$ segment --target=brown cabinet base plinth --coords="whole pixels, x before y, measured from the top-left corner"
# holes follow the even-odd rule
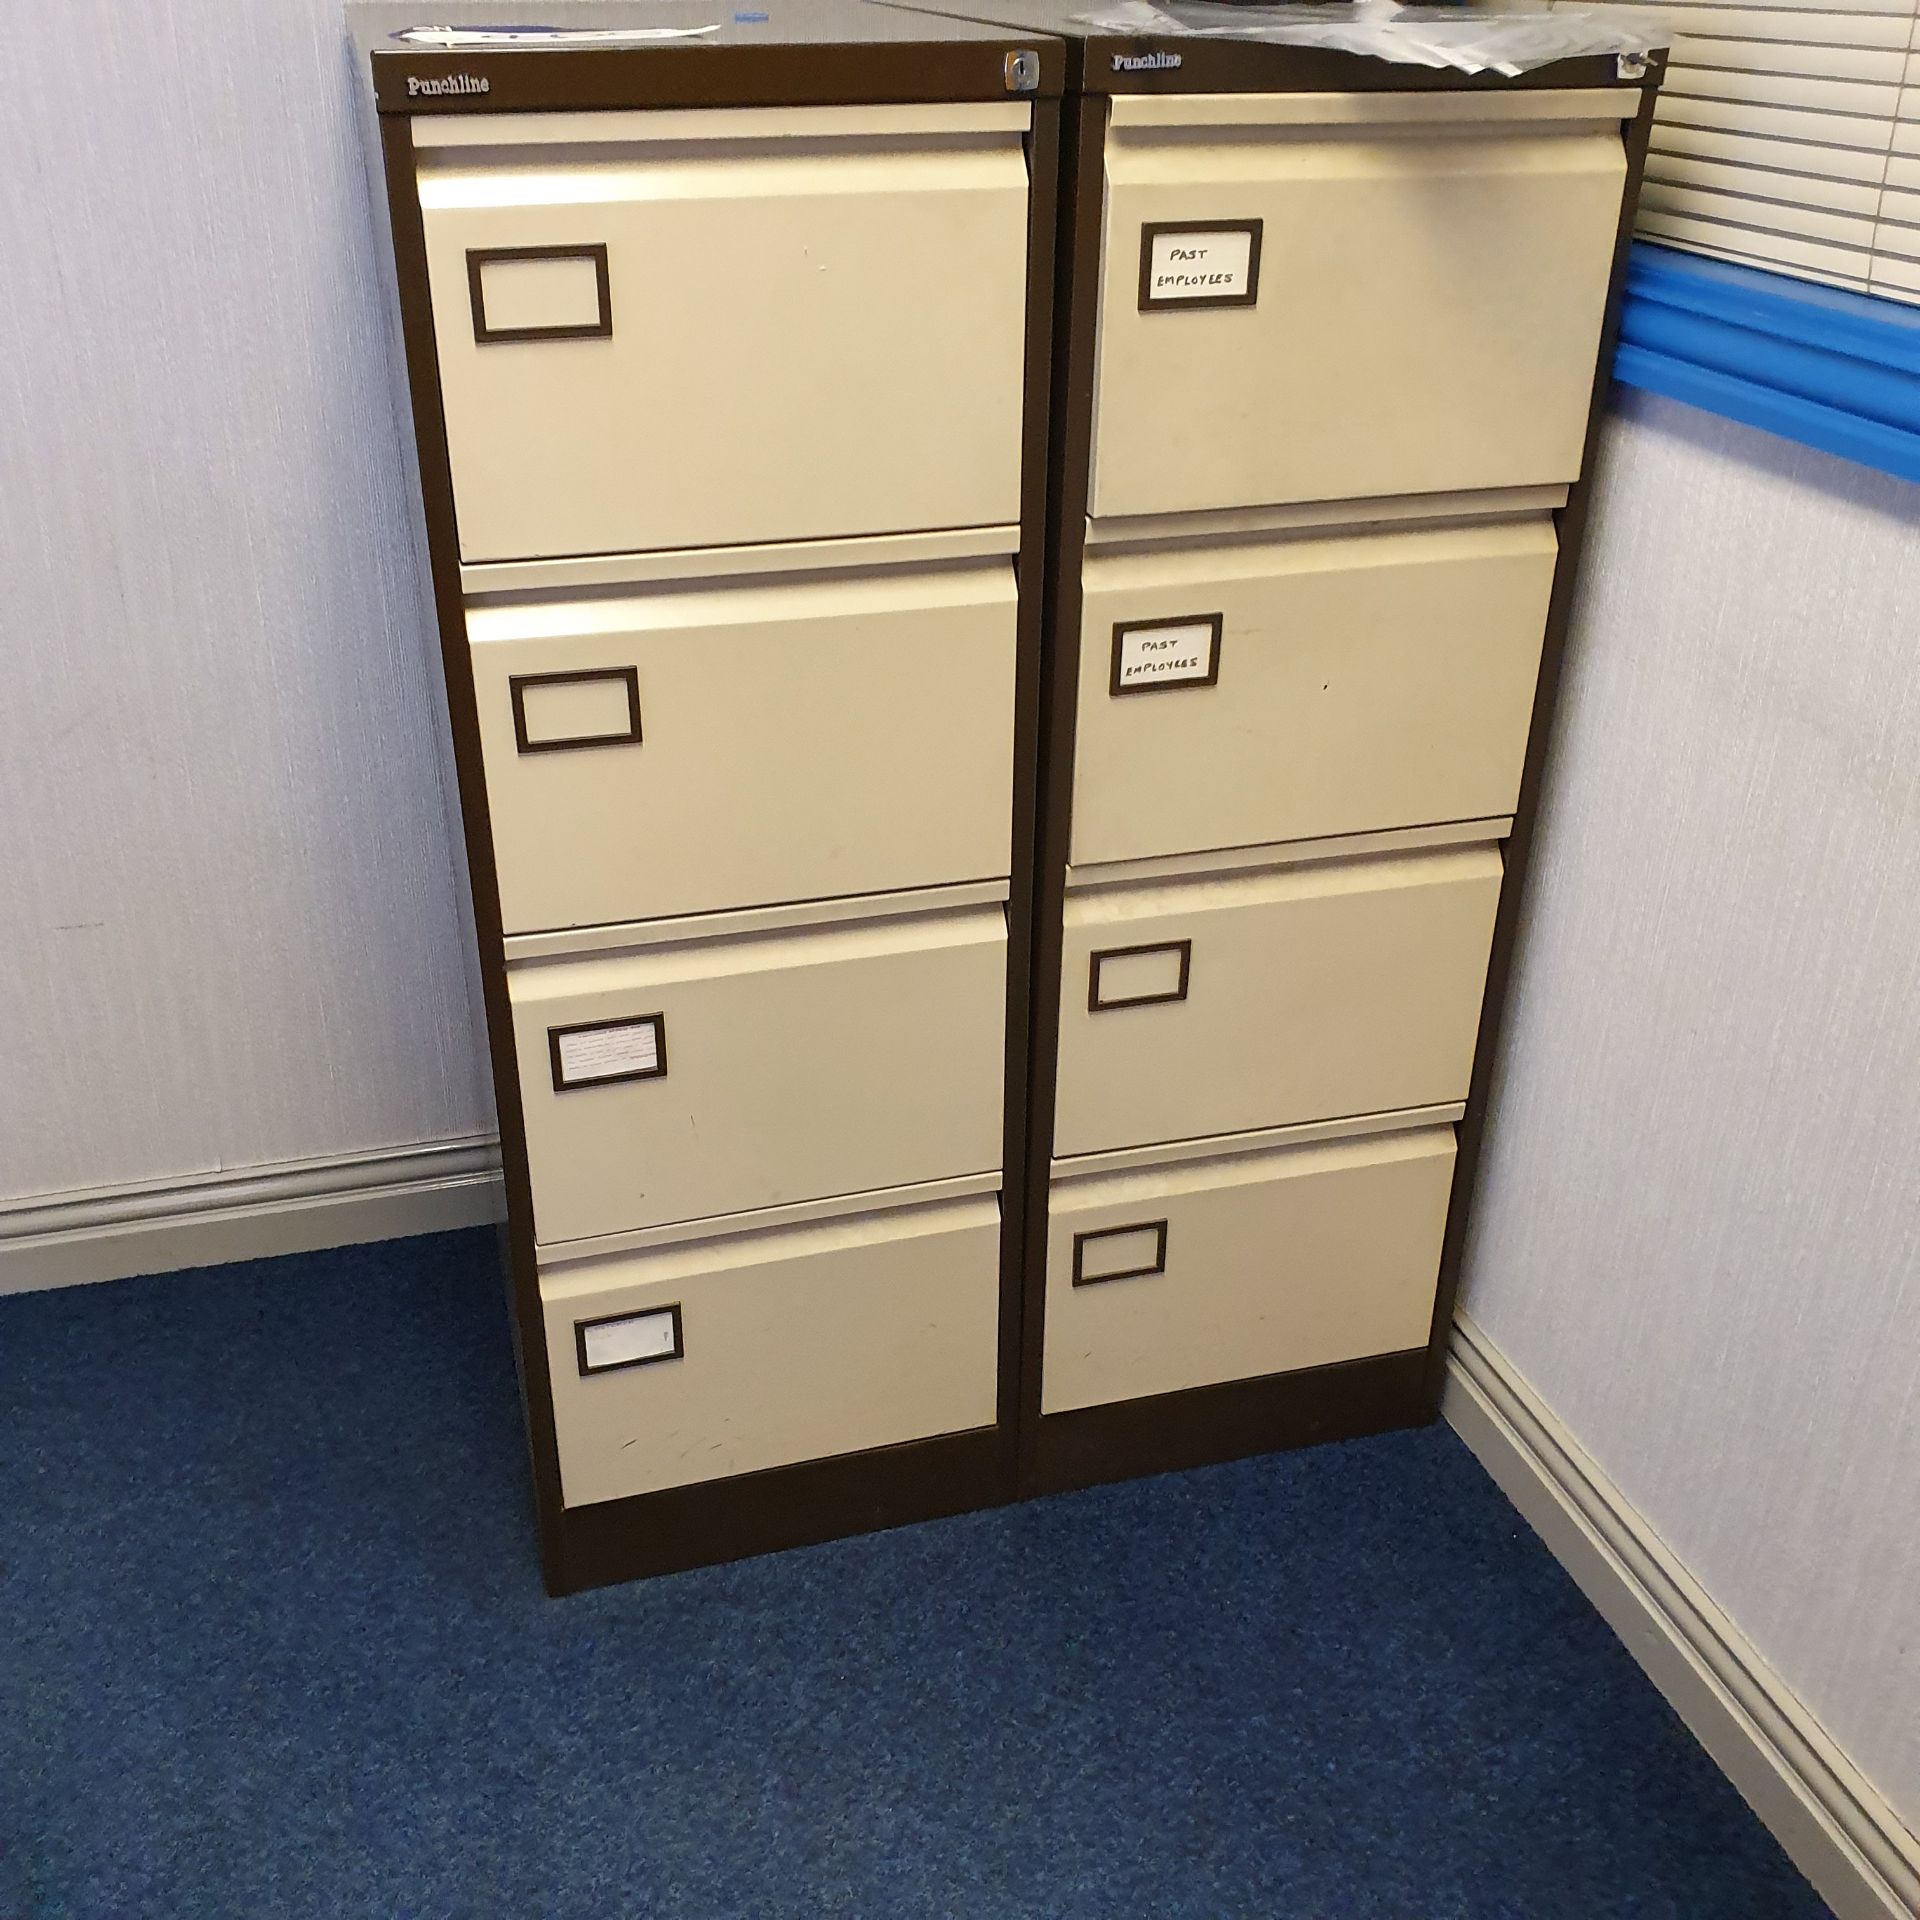
[[[548,1592],[560,1596],[604,1585],[736,1560],[1001,1504],[1006,1469],[1001,1432],[985,1428],[560,1511],[554,1555],[546,1569]]]
[[[679,1572],[1005,1504],[1001,1434],[982,1429],[563,1511],[546,1584],[556,1597],[650,1575]],[[1424,1349],[1050,1415],[1039,1421],[1020,1479],[1019,1497],[1033,1497],[1427,1424],[1436,1412],[1423,1380]]]
[[[1039,1418],[1022,1474],[1022,1491],[1028,1494],[1051,1493],[1427,1424],[1437,1411],[1424,1383],[1426,1349],[1416,1350],[1059,1413]]]

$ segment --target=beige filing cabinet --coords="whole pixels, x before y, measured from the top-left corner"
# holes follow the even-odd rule
[[[1264,9],[1189,31],[1170,15],[1123,36],[1070,0],[948,0],[972,17],[1060,33],[1069,43],[1055,396],[1056,524],[1040,845],[1021,1486],[1042,1491],[1421,1421],[1435,1411],[1459,1245],[1579,531],[1595,401],[1660,63],[1596,53],[1503,80],[1279,42]]]
[[[1024,1114],[1054,191],[1064,50],[1056,39],[833,0],[780,0],[723,24],[687,1],[548,7],[530,36],[512,6],[480,4],[450,31],[396,5],[353,8],[389,227],[507,1176],[512,1291],[546,1576],[556,1592],[987,1503],[1012,1490],[1024,1196]]]

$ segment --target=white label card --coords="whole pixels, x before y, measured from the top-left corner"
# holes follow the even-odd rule
[[[526,747],[536,749],[553,746],[605,744],[636,742],[640,736],[633,720],[633,698],[628,681],[620,673],[586,677],[526,678],[518,687],[520,726]]]
[[[1116,628],[1110,690],[1114,695],[1154,688],[1213,684],[1217,678],[1220,625],[1215,618],[1203,617],[1187,621]]]
[[[1258,229],[1250,224],[1207,230],[1148,230],[1140,291],[1142,308],[1191,303],[1252,304],[1257,294]]]
[[[550,327],[592,327],[599,322],[602,313],[596,260],[587,254],[541,258],[484,261],[480,269],[485,321],[489,330],[517,331]]]
[[[1105,1230],[1080,1236],[1076,1246],[1077,1265],[1075,1277],[1078,1284],[1159,1274],[1164,1270],[1164,1223],[1150,1223],[1135,1227]]]
[[[1096,951],[1090,957],[1089,1012],[1186,1000],[1191,962],[1191,940],[1182,940],[1147,946]]]
[[[628,1366],[678,1356],[680,1341],[676,1316],[670,1308],[583,1326],[580,1330],[580,1350],[585,1369],[591,1371]]]
[[[626,1023],[561,1033],[557,1036],[557,1057],[561,1084],[568,1086],[633,1075],[651,1075],[660,1072],[660,1024],[656,1016]]]

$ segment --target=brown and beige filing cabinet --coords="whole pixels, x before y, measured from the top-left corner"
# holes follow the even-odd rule
[[[352,10],[377,133],[506,1167],[513,1298],[546,1575],[557,1591],[968,1507],[1011,1489],[1017,1407],[1031,881],[1061,44],[1047,37],[829,0],[766,0],[749,13],[661,1],[559,8],[463,7],[457,32],[395,5]]]
[[[1205,32],[1103,30],[1084,0],[950,0],[958,12],[1068,40],[1054,398],[1046,733],[1037,902],[1022,1488],[1040,1491],[1423,1421],[1436,1406],[1459,1247],[1579,531],[1598,390],[1659,62],[1593,53],[1503,80],[1281,41],[1313,15],[1211,10]]]

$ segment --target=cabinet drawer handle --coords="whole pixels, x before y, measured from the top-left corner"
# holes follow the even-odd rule
[[[642,743],[642,730],[638,669],[631,666],[510,675],[509,683],[517,751],[523,754]],[[580,686],[598,682],[609,684],[625,694],[625,712],[620,722],[611,728],[587,732],[542,733],[536,738],[528,711],[528,693],[556,686]]]
[[[663,1013],[548,1028],[552,1085],[556,1092],[666,1076],[667,1062]]]
[[[1089,1013],[1181,1001],[1188,997],[1192,940],[1182,940],[1099,950],[1090,955],[1088,1002]]]
[[[578,1371],[585,1376],[684,1358],[684,1343],[681,1304],[673,1303],[661,1308],[574,1322]]]
[[[1078,1233],[1073,1238],[1072,1285],[1076,1287],[1139,1277],[1162,1275],[1166,1272],[1169,1222],[1164,1218]],[[1152,1236],[1152,1256],[1147,1260],[1145,1237]]]
[[[586,339],[611,337],[612,327],[608,249],[604,243],[581,245],[552,245],[506,248],[468,249],[465,255],[474,339],[478,344]],[[591,266],[594,275],[595,319],[588,321],[575,319],[552,324],[528,323],[492,324],[486,313],[485,271],[489,266],[574,260]]]

